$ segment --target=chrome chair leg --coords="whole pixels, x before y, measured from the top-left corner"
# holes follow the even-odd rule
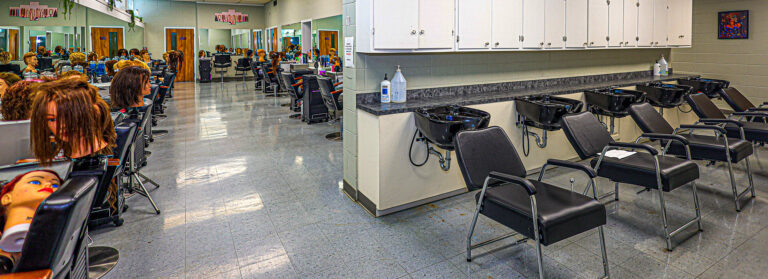
[[[615,188],[614,192],[615,196],[614,200],[617,201],[619,201],[619,182],[615,182]]]
[[[727,161],[729,175],[733,194],[736,211],[739,212],[741,211],[741,207],[740,205],[738,191],[736,187],[736,182],[734,177],[732,164],[730,159],[730,155]]]
[[[754,186],[752,173],[750,165],[749,158],[747,158],[749,157],[745,158],[748,178],[751,195],[752,198],[756,197],[755,188]],[[755,154],[757,153],[756,151]]]
[[[664,235],[667,247],[667,250],[672,251],[671,237],[668,231],[668,226],[666,212],[665,204],[663,196],[663,191],[662,189],[658,189],[660,201],[661,213],[663,227]]]
[[[607,255],[605,239],[603,226],[598,227],[598,232],[600,240],[600,246],[601,252],[604,271],[604,275],[603,278],[610,278],[609,264]]]
[[[540,236],[538,226],[538,213],[535,196],[530,196],[531,202],[532,217],[533,227],[533,233],[536,243],[536,249],[538,266],[539,276],[540,279],[545,279],[543,268],[543,256],[542,256]]]
[[[692,190],[694,200],[695,212],[696,210],[697,225],[698,231],[703,231],[702,225],[701,222],[701,213],[699,200],[697,192],[697,189],[695,181],[691,182]]]

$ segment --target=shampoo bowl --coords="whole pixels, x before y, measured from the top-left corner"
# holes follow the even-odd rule
[[[414,112],[415,123],[416,127],[427,140],[441,148],[447,150],[454,150],[453,140],[456,134],[464,130],[477,129],[488,127],[490,120],[490,114],[484,111],[466,107],[454,106],[443,106],[439,107],[424,109],[426,108],[419,109]]]
[[[684,97],[690,93],[692,88],[691,86],[657,83],[649,83],[642,85],[637,85],[637,90],[646,93],[646,97],[653,106],[665,108],[674,108],[683,103]]]
[[[640,103],[645,101],[645,93],[641,91],[617,89],[598,89],[596,90],[586,91],[585,96],[586,102],[591,112],[595,114],[621,118],[627,116],[629,106],[636,103]]]
[[[546,130],[553,131],[561,128],[560,119],[567,114],[581,111],[583,105],[582,101],[546,95],[544,96],[529,96],[520,98],[515,101],[515,106],[518,113],[524,117],[524,125],[531,126]]]
[[[679,79],[677,80],[678,84],[686,85],[693,87],[693,93],[702,93],[706,95],[710,98],[719,98],[719,91],[729,87],[730,82],[725,80],[708,79],[704,78],[696,77],[691,77],[693,78]]]

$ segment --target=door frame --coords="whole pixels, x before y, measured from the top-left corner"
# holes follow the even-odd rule
[[[259,49],[256,44],[256,37],[252,35],[254,34],[252,33],[260,33],[262,41],[262,49],[265,49],[266,52],[265,33],[265,29],[251,29],[251,34],[252,40],[251,45],[254,49],[254,51],[255,51]]]
[[[125,27],[121,26],[102,26],[90,25],[88,31],[88,35],[87,39],[89,39],[90,48],[89,50],[93,52],[92,28],[118,28],[122,30],[122,38],[123,36],[122,45],[119,49],[125,49],[126,40]],[[87,53],[88,50],[82,51],[82,53]]]
[[[197,78],[198,74],[198,62],[197,55],[199,43],[199,37],[197,37],[197,28],[190,26],[182,26],[178,27],[164,27],[163,32],[163,53],[159,54],[162,58],[162,54],[168,51],[167,48],[167,29],[189,29],[193,30],[193,38],[194,42],[193,45],[193,49],[194,49],[192,54],[186,54],[188,55],[192,55],[193,59],[193,78],[192,82],[196,83]]]
[[[340,31],[336,29],[317,29],[318,45],[318,49],[320,48],[319,39],[320,30],[321,31],[325,31],[336,32],[337,38],[337,43],[336,41],[337,47],[336,46],[337,56],[341,50],[339,49],[341,44],[339,43],[340,37]]]
[[[18,34],[16,35],[18,36],[16,44],[16,52],[17,52],[14,56],[12,53],[12,57],[15,56],[17,61],[21,56],[23,56],[18,53],[20,48],[19,49],[19,44],[22,42],[21,37],[22,34],[19,26],[0,26],[0,29],[12,29],[17,30]],[[2,47],[7,50],[10,49],[10,42],[8,42],[6,46]]]
[[[302,46],[302,48],[301,52],[303,53],[307,53],[311,51],[312,49],[312,33],[313,19],[308,19],[300,21],[300,28],[302,32],[302,38],[300,42]],[[304,28],[303,28],[305,24],[309,24],[309,30],[308,34],[304,34]],[[309,45],[305,45],[305,41],[307,37],[309,41]]]
[[[277,52],[281,48],[282,44],[282,37],[281,33],[282,29],[277,26],[272,26],[274,27],[269,27],[264,29],[265,31],[265,39],[266,37],[266,32],[268,32],[268,30],[273,30],[273,34],[274,35],[270,37],[270,40],[275,40],[273,39],[277,38],[275,47],[277,48],[275,49],[269,49],[273,45],[271,44],[267,44],[266,39],[265,42],[265,46],[270,46],[268,47],[267,48],[267,54],[271,51]]]

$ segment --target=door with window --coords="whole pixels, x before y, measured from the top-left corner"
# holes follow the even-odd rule
[[[196,56],[194,52],[194,42],[196,41],[194,37],[194,29],[174,28],[166,29],[166,43],[165,48],[167,52],[172,50],[179,51],[183,54],[183,60],[181,66],[177,71],[175,81],[183,82],[184,81],[194,81],[194,60]]]
[[[329,55],[330,50],[331,48],[336,49],[338,56],[338,31],[332,30],[318,30],[318,36],[319,44],[318,42],[319,47],[320,55]]]
[[[93,50],[99,57],[103,56],[114,57],[117,55],[117,50],[124,48],[123,39],[123,28],[93,27],[91,30],[91,38]]]

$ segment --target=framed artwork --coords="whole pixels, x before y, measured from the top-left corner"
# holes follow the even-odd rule
[[[744,10],[742,11],[734,11],[718,12],[718,39],[748,39],[749,31],[749,10]]]

